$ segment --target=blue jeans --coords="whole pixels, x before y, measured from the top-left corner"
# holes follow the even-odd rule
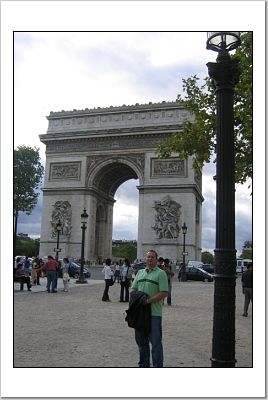
[[[56,288],[57,272],[55,271],[49,270],[46,272],[47,276],[47,291],[50,292],[50,291],[54,292]],[[50,288],[52,284],[52,289],[50,289]]]
[[[139,354],[140,358],[138,363],[139,367],[150,367],[150,348],[149,343],[151,343],[152,349],[152,359],[153,367],[163,367],[163,357],[162,334],[162,316],[151,316],[151,331],[148,337],[141,332],[135,329],[135,339],[139,349]]]

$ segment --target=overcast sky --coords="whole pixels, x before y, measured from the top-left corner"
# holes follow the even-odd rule
[[[178,93],[182,94],[182,79],[197,74],[202,81],[207,74],[206,62],[215,61],[216,53],[206,50],[206,32],[32,32],[14,32],[14,87],[15,123],[14,146],[29,145],[38,147],[43,161],[45,163],[45,145],[40,142],[39,135],[45,133],[48,126],[46,117],[52,111],[66,110],[127,105],[176,100]],[[115,197],[113,239],[137,239],[138,217],[138,200],[137,181],[131,180],[122,185],[118,190]],[[215,173],[215,163],[205,166],[203,173],[203,191],[204,201],[202,211],[202,249],[212,251],[215,247],[215,193],[216,185],[212,178]],[[245,240],[250,240],[252,236],[251,229],[252,225],[251,198],[247,185],[238,185],[236,195],[236,248],[240,254]],[[40,235],[42,193],[36,208],[30,216],[20,215],[18,223],[18,231],[32,235]]]

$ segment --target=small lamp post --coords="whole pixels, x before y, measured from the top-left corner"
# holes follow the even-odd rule
[[[185,239],[187,232],[187,227],[184,221],[182,228],[183,238],[183,254],[182,252],[183,258],[183,262],[181,274],[181,281],[186,281],[186,276],[185,269],[186,265],[185,260],[185,256],[188,254],[185,251]]]
[[[56,225],[57,235],[57,239],[56,248],[54,248],[55,253],[56,252],[55,258],[58,262],[58,255],[60,251],[61,253],[61,249],[59,247],[59,237],[61,232],[62,234],[62,225],[60,220],[59,219]]]
[[[86,209],[84,208],[83,212],[81,215],[81,222],[82,236],[81,253],[81,257],[80,272],[79,279],[75,282],[81,284],[88,283],[84,276],[84,266],[85,262],[84,255],[85,237],[85,230],[87,229],[86,225],[87,225],[88,214],[86,213]]]
[[[207,48],[218,52],[217,63],[207,63],[209,75],[213,82],[216,96],[217,123],[216,134],[216,235],[214,289],[214,307],[211,367],[235,367],[235,302],[236,268],[235,231],[235,174],[234,131],[233,98],[234,86],[238,81],[239,76],[237,62],[231,59],[229,52],[240,45],[240,32],[208,32]]]

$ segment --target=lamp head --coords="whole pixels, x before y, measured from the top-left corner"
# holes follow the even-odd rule
[[[60,221],[59,219],[56,225],[56,228],[58,232],[62,231],[62,225]]]
[[[207,36],[206,48],[215,51],[219,52],[223,50],[228,52],[233,50],[238,47],[241,43],[240,36],[240,32],[209,32],[208,31]]]
[[[185,221],[182,227],[182,231],[184,235],[187,233],[187,227],[185,223]]]
[[[86,210],[84,207],[83,213],[81,215],[81,223],[85,225],[87,223],[88,215],[86,212]]]

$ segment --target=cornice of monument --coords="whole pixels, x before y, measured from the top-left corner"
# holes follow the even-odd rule
[[[178,108],[185,109],[178,101],[169,101],[171,102],[161,101],[163,102],[153,103],[151,102],[143,104],[136,103],[135,105],[127,105],[123,104],[122,106],[98,107],[95,107],[91,109],[86,108],[81,110],[74,109],[68,111],[64,110],[53,112],[55,111],[51,111],[47,119],[51,119],[59,117],[82,116],[96,114],[104,114],[109,113],[135,111],[163,109],[164,108]]]
[[[47,134],[61,134],[63,137],[72,133],[78,135],[85,133],[92,136],[119,133],[120,134],[128,133],[132,130],[137,132],[144,131],[167,129],[168,131],[172,127],[180,126],[186,120],[194,120],[193,114],[187,110],[178,102],[163,102],[161,103],[152,103],[140,105],[126,106],[117,107],[99,108],[80,110],[53,112],[47,117],[48,121],[48,125]]]

